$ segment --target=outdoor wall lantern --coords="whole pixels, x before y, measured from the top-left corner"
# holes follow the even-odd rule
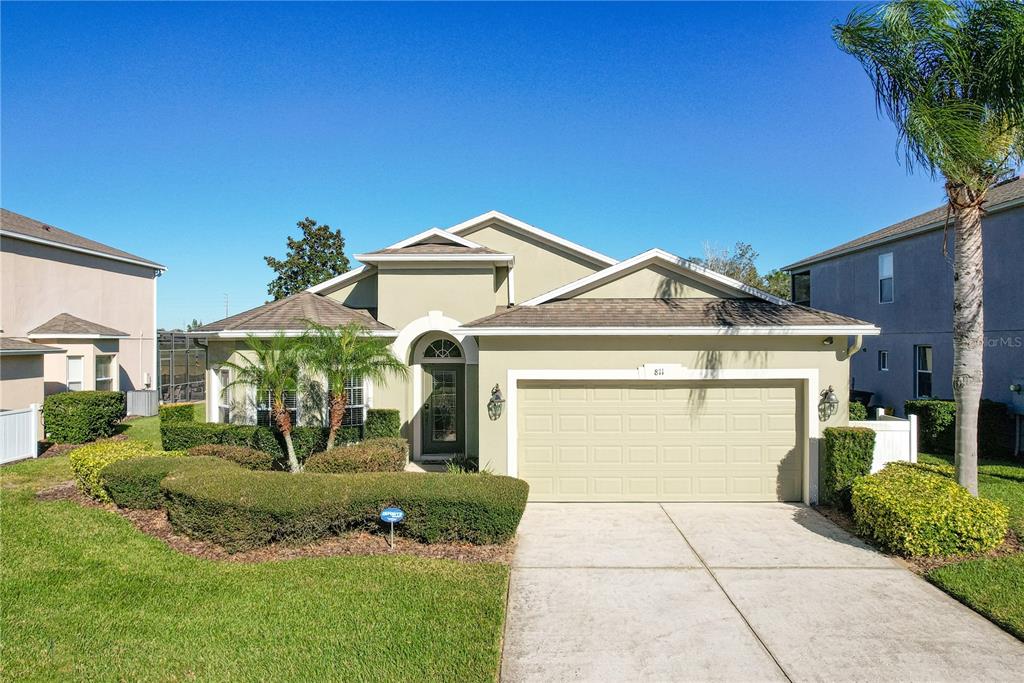
[[[834,391],[831,385],[828,388],[820,393],[821,399],[819,403],[819,415],[820,421],[826,421],[837,413],[839,404],[839,400]]]
[[[493,422],[499,419],[502,413],[505,402],[499,384],[496,383],[494,387],[491,391],[491,396],[487,404],[487,408],[489,417]]]

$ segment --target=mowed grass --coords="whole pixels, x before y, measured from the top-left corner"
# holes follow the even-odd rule
[[[402,557],[304,559],[256,564],[205,561],[178,553],[140,532],[116,514],[67,502],[38,502],[34,497],[35,490],[70,477],[66,457],[29,461],[0,469],[0,525],[3,531],[0,564],[0,625],[3,635],[1,680],[266,681],[362,680],[371,681],[494,681],[498,669],[508,567]]]
[[[159,416],[150,417],[135,418],[125,422],[123,433],[130,438],[148,442],[158,449],[162,448],[161,442]],[[197,402],[194,406],[194,421],[199,422],[205,422],[205,404]]]
[[[936,585],[1020,638],[1024,640],[1024,553],[996,558],[974,559],[943,566],[929,572],[926,577]],[[998,500],[1007,505],[1010,513],[1010,527],[1020,539],[1024,541],[1024,463],[1012,461],[982,459],[979,468],[979,492],[982,497]],[[936,464],[952,462],[952,456],[940,456],[921,454],[918,461]]]

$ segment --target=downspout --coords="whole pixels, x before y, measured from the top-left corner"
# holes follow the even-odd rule
[[[840,360],[845,360],[850,358],[862,348],[863,342],[863,335],[854,335],[852,343],[848,344],[843,356]]]

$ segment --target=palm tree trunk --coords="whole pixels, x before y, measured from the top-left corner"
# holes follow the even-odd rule
[[[978,495],[978,415],[983,383],[984,320],[983,313],[983,250],[981,216],[985,192],[979,192],[966,187],[947,183],[947,193],[956,218],[953,306],[953,391],[956,405],[955,440],[955,460],[958,482],[974,495]]]
[[[333,449],[337,434],[342,425],[347,404],[347,395],[343,387],[340,392],[332,393],[331,396],[329,412],[329,431],[327,443],[327,450]]]
[[[291,417],[280,397],[273,397],[273,416],[280,432],[281,432],[285,442],[290,472],[296,473],[301,471],[301,467],[297,459],[291,437],[292,425]]]

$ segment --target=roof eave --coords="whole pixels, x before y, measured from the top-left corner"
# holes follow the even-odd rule
[[[368,264],[395,262],[472,262],[495,263],[512,263],[515,257],[511,254],[378,254],[369,253],[355,255],[355,259]]]
[[[873,336],[880,335],[881,329],[872,325],[832,325],[794,326],[744,326],[712,327],[707,326],[675,327],[541,327],[518,326],[498,327],[478,327],[466,326],[457,328],[452,332],[476,336],[731,336]]]
[[[274,337],[282,334],[286,337],[299,337],[307,334],[305,330],[195,330],[184,333],[189,337],[212,337],[222,339],[244,339],[250,336],[264,338]],[[397,330],[387,330],[371,329],[367,331],[368,336],[395,337],[399,334]]]
[[[162,272],[166,271],[167,267],[154,262],[108,254],[94,250],[35,237],[4,229],[0,229],[0,236],[44,245],[69,251],[86,254],[110,260],[117,261],[154,269]]]

